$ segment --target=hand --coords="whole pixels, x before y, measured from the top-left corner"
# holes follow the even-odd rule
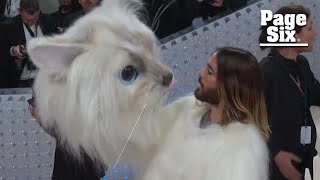
[[[30,105],[29,105],[28,109],[31,114],[33,118],[37,119],[38,114],[37,109]]]
[[[284,176],[289,180],[301,180],[302,176],[301,174],[296,168],[293,164],[293,161],[300,163],[301,161],[301,159],[292,153],[287,152],[283,151],[280,151],[275,157],[275,161],[279,169],[283,176]]]
[[[23,48],[25,47],[22,45],[16,45],[18,46],[13,46],[12,51],[13,56],[17,57],[19,59],[25,59],[25,55],[24,57],[23,55],[20,51],[20,47],[24,47]]]

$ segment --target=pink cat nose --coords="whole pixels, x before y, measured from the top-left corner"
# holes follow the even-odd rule
[[[172,82],[173,76],[173,75],[174,74],[170,73],[164,76],[163,77],[162,85],[166,86],[170,86]]]

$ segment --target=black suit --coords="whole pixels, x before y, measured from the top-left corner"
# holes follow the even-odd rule
[[[5,44],[4,41],[5,34],[2,32],[4,32],[4,28],[3,23],[0,23],[0,59],[0,88],[10,88],[11,86],[11,67],[11,63],[7,57],[5,52],[4,51],[5,48],[4,47]]]
[[[0,45],[1,51],[1,56],[2,60],[10,64],[10,73],[8,76],[10,79],[10,87],[14,88],[18,86],[19,80],[22,73],[22,70],[16,68],[14,61],[16,58],[10,55],[10,49],[12,46],[21,45],[25,45],[26,43],[26,39],[24,30],[22,20],[20,15],[18,15],[14,17],[2,22],[0,26],[1,30],[0,41],[1,39],[1,47]],[[44,14],[40,14],[39,21],[39,25],[42,31],[43,35],[49,35],[49,34],[54,32],[56,28],[52,19],[49,15]],[[26,62],[25,60],[22,60],[23,62],[22,66],[24,66]]]
[[[281,151],[291,152],[301,158],[303,162],[299,164],[296,164],[298,170],[303,174],[306,167],[312,169],[313,158],[317,153],[315,149],[316,137],[316,128],[309,109],[311,105],[320,105],[320,84],[315,78],[309,66],[307,59],[303,56],[299,55],[297,59],[300,75],[301,73],[301,91],[298,87],[295,82],[289,74],[287,66],[283,63],[286,61],[295,61],[286,59],[273,50],[269,55],[260,62],[262,72],[264,77],[265,87],[266,101],[268,113],[269,123],[271,131],[271,135],[269,141],[269,145],[271,156],[272,167],[271,180],[285,180],[274,161],[275,156]],[[300,132],[302,126],[311,126],[311,144],[307,145],[302,145],[300,142]],[[305,102],[305,95],[307,99]]]
[[[1,19],[0,20],[4,20],[5,19],[4,15],[6,7],[7,1],[8,0],[1,0],[0,3],[0,17]]]

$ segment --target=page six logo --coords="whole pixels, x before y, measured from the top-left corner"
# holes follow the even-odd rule
[[[266,26],[272,24],[272,25],[267,27],[267,36],[266,43],[260,43],[260,46],[271,47],[275,47],[279,46],[286,47],[308,47],[308,43],[300,43],[300,39],[294,37],[296,33],[295,28],[297,26],[305,26],[307,23],[307,18],[305,14],[288,14],[284,15],[280,14],[273,14],[272,11],[268,10],[261,10],[261,26]]]

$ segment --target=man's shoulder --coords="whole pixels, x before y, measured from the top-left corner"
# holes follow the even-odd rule
[[[280,61],[277,59],[275,59],[271,57],[267,56],[268,57],[263,58],[259,63],[260,68],[262,73],[265,78],[270,77],[278,76],[279,72],[281,72],[280,69],[281,69],[279,63],[276,61]]]
[[[190,121],[198,121],[200,118],[208,108],[207,104],[199,104],[194,96],[186,96],[174,101],[168,105],[163,108],[160,112],[160,114],[159,118],[160,118],[162,122],[167,122],[164,124],[170,124],[179,122],[184,121],[182,122],[187,122],[189,121],[185,119],[190,119]]]
[[[198,121],[200,116],[201,116],[208,110],[209,106],[207,103],[205,103],[198,101],[193,95],[191,96],[185,96],[174,101],[168,105],[163,108],[162,113],[167,115],[167,117],[172,117],[170,118],[175,120],[173,121],[179,121],[180,118],[183,122],[184,120],[182,119],[188,118],[193,119],[190,121],[194,121],[194,120]]]
[[[259,63],[260,67],[264,68],[265,67],[276,66],[277,63],[275,62],[276,60],[269,56],[267,56],[263,58]]]

